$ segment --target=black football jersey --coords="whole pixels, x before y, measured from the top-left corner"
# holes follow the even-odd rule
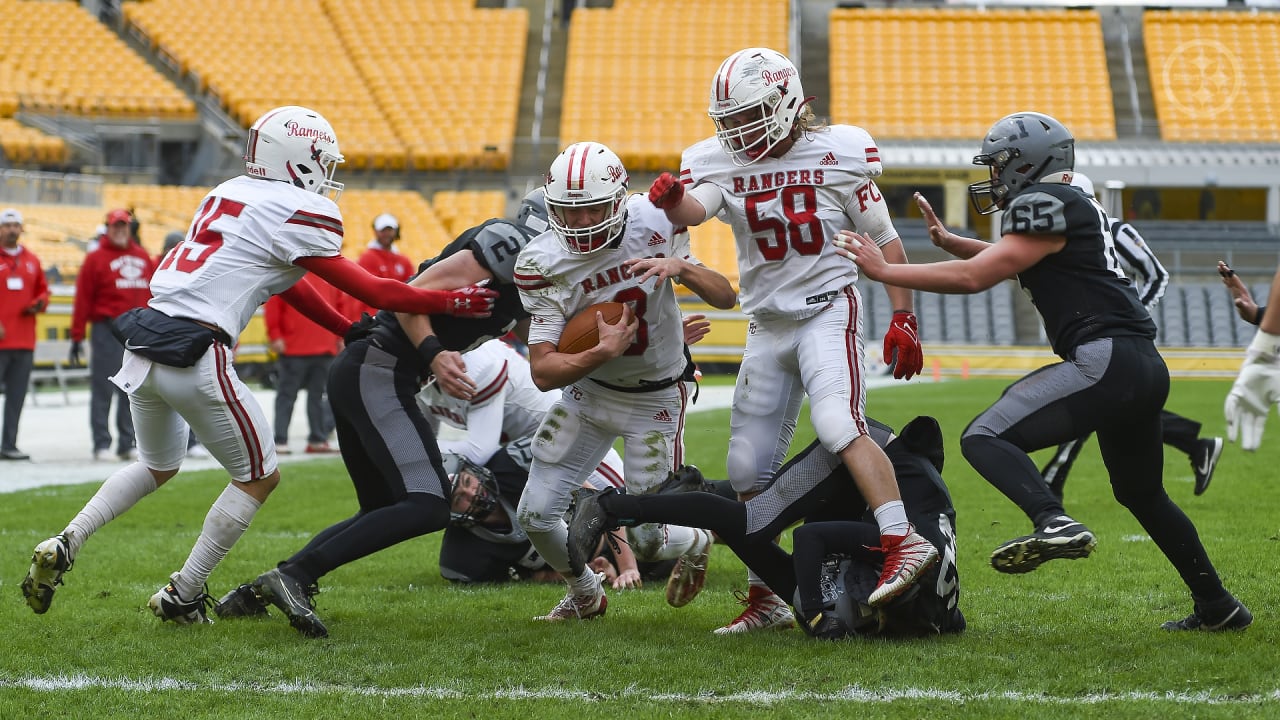
[[[1003,212],[1001,234],[1065,236],[1067,241],[1061,251],[1049,255],[1018,275],[1018,279],[1041,315],[1048,338],[1056,354],[1068,360],[1076,346],[1103,337],[1137,336],[1155,339],[1156,326],[1138,298],[1131,282],[1120,268],[1106,215],[1098,204],[1073,186],[1039,182],[1010,200]]]

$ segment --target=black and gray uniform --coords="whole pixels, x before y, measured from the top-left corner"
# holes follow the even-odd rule
[[[1002,234],[1066,237],[1066,244],[1017,276],[1038,310],[1053,349],[1063,361],[1040,369],[1010,385],[999,399],[970,423],[961,437],[961,451],[977,472],[1017,504],[1038,528],[1065,512],[1060,500],[1052,494],[1027,453],[1096,432],[1115,497],[1129,510],[1166,555],[1197,598],[1208,600],[1227,596],[1191,522],[1164,491],[1161,412],[1169,391],[1169,372],[1154,343],[1157,328],[1118,263],[1111,233],[1104,230],[1108,219],[1100,205],[1070,185],[1038,183],[1009,200],[1002,217]]]
[[[823,560],[830,554],[848,555],[870,568],[877,579],[883,562],[878,523],[841,459],[814,441],[780,468],[764,491],[744,503],[702,491],[667,495],[605,495],[599,502],[624,525],[655,522],[710,529],[778,595],[788,601],[798,598],[812,608],[821,604],[818,576]],[[868,417],[868,435],[883,448],[893,466],[906,513],[918,532],[940,550],[940,560],[914,583],[921,589],[886,609],[888,633],[915,634],[963,631],[966,622],[959,608],[959,576],[956,564],[955,509],[940,473],[943,463],[942,434],[935,419],[923,415],[907,424],[899,437],[887,426]],[[800,520],[807,522],[793,536],[813,524],[792,556],[773,541],[780,532]]]
[[[546,568],[545,560],[537,553],[522,528],[512,520],[528,478],[528,454],[514,449],[514,455],[505,447],[499,449],[484,465],[492,473],[498,489],[497,506],[503,511],[492,524],[478,521],[470,526],[451,525],[445,529],[441,544],[439,566],[442,578],[459,583],[499,583],[530,578],[536,571]]]
[[[367,336],[349,343],[332,364],[327,385],[342,457],[356,490],[360,512],[322,531],[280,568],[303,583],[313,583],[332,569],[403,541],[445,528],[449,522],[448,481],[434,432],[414,398],[431,371],[392,313],[380,312]],[[419,271],[466,249],[494,276],[488,286],[500,294],[490,318],[465,319],[432,314],[433,330],[445,349],[463,352],[510,331],[517,321],[527,317],[512,278],[515,257],[537,231],[496,218],[465,231],[436,257],[421,264]]]

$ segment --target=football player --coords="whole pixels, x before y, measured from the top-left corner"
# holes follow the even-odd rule
[[[1227,422],[1229,439],[1234,443],[1238,437],[1244,450],[1253,451],[1258,448],[1271,406],[1280,400],[1280,313],[1266,311],[1266,307],[1253,305],[1252,298],[1231,269],[1220,261],[1219,271],[1234,297],[1234,302],[1242,317],[1248,320],[1249,315],[1259,328],[1247,351],[1241,370],[1225,402],[1224,410]],[[1270,303],[1280,296],[1280,270],[1276,271],[1269,292]]]
[[[949,233],[933,215],[928,219],[932,242],[959,259],[921,265],[888,264],[870,236],[843,232],[836,241],[840,254],[853,260],[870,279],[931,292],[976,293],[1014,276],[1033,300],[1059,362],[1039,369],[1013,384],[964,430],[960,448],[974,469],[1019,506],[1034,524],[1034,532],[1002,543],[991,555],[991,564],[1002,573],[1030,573],[1048,560],[1086,558],[1097,545],[1093,532],[1066,514],[1027,454],[1095,431],[1116,499],[1130,511],[1173,565],[1191,592],[1195,609],[1185,619],[1164,623],[1166,629],[1241,629],[1252,623],[1249,610],[1223,587],[1193,524],[1164,491],[1160,413],[1169,392],[1169,372],[1154,343],[1157,328],[1115,261],[1114,243],[1102,208],[1070,185],[1074,166],[1074,137],[1060,121],[1041,113],[1021,112],[999,119],[987,133],[974,163],[989,168],[990,179],[970,185],[971,201],[981,214],[1002,210],[1001,238],[993,243]]]
[[[836,255],[831,241],[839,231],[852,228],[871,235],[892,263],[907,263],[907,258],[874,179],[883,171],[875,141],[861,128],[846,125],[820,126],[808,104],[797,69],[786,56],[766,48],[748,48],[732,54],[720,65],[711,85],[709,112],[717,134],[690,147],[683,154],[679,179],[665,172],[650,186],[649,198],[676,225],[695,226],[717,216],[733,227],[741,281],[742,309],[751,319],[733,402],[727,463],[729,479],[745,499],[762,490],[785,459],[805,394],[810,397],[812,421],[825,448],[838,454],[875,510],[888,554],[872,603],[878,604],[907,589],[916,574],[935,561],[938,552],[911,530],[889,463],[880,447],[867,438],[863,344],[856,270]],[[895,313],[884,341],[884,361],[894,363],[894,377],[909,379],[923,368],[911,291],[885,285]],[[740,633],[793,623],[785,602],[756,577],[751,575],[748,608],[716,633]]]
[[[956,564],[955,511],[941,473],[943,462],[942,434],[934,418],[921,416],[906,425],[899,437],[889,427],[868,418],[868,436],[884,449],[894,468],[907,513],[916,530],[942,551],[940,560],[924,570],[910,589],[873,609],[868,601],[878,582],[886,554],[877,542],[879,530],[872,507],[861,495],[840,458],[815,441],[785,464],[765,490],[743,503],[704,492],[689,492],[677,495],[637,496],[607,490],[593,495],[575,511],[570,529],[571,543],[590,545],[602,529],[644,522],[670,522],[708,528],[717,534],[769,587],[791,598],[805,631],[826,639],[855,633],[921,634],[962,631],[966,625],[959,609],[959,579]],[[835,554],[855,564],[848,578],[862,581],[842,595],[872,623],[864,623],[823,595],[831,581],[823,571]],[[803,518],[807,522],[793,533],[794,556],[789,555],[774,541],[780,532]],[[744,606],[752,603],[749,595],[739,595]]]
[[[1151,313],[1164,294],[1170,275],[1132,224],[1107,216],[1106,223],[1114,243],[1115,257],[1121,269],[1132,281],[1141,303]],[[1200,438],[1201,423],[1162,409],[1162,438],[1165,444],[1178,448],[1189,457],[1194,476],[1194,495],[1202,495],[1209,485],[1223,448],[1223,441],[1221,437]],[[1055,495],[1062,499],[1065,481],[1076,458],[1089,435],[1058,445],[1057,450],[1042,469],[1041,473]],[[1070,182],[1090,198],[1095,198],[1094,184],[1085,174],[1076,172]]]
[[[424,383],[431,382],[455,397],[470,400],[480,389],[468,374],[462,353],[514,330],[520,335],[526,331],[528,314],[522,306],[512,276],[516,255],[545,224],[545,209],[539,193],[525,197],[515,220],[491,219],[463,232],[436,256],[423,262],[408,286],[416,288],[440,288],[462,283],[487,285],[496,296],[491,316],[469,320],[437,314],[412,314],[383,311],[373,318],[366,316],[346,335],[347,345],[333,362],[327,389],[334,415],[340,452],[356,490],[359,508],[356,514],[318,533],[307,545],[274,568],[226,594],[214,609],[223,618],[257,611],[265,600],[282,611],[296,630],[308,637],[327,637],[328,630],[313,608],[319,579],[336,568],[409,539],[444,529],[450,521],[450,485],[432,425],[415,398]]]
[[[569,554],[564,517],[571,497],[620,436],[623,440],[626,484],[637,493],[658,487],[681,462],[683,423],[687,392],[684,379],[692,373],[673,284],[678,281],[715,308],[730,309],[737,303],[737,293],[723,275],[701,264],[691,253],[685,228],[672,222],[641,196],[628,194],[628,175],[617,155],[600,143],[580,142],[569,146],[550,164],[545,189],[551,231],[536,237],[520,254],[515,276],[525,306],[533,316],[529,337],[529,358],[535,385],[544,390],[565,389],[535,435],[529,480],[517,511],[517,519],[543,558],[570,584],[566,597],[541,620],[587,619],[604,614],[607,603],[599,575],[585,565],[589,557]],[[711,539],[705,532],[688,528],[652,526],[632,547],[640,560],[683,559],[676,571],[694,577],[699,588]],[[591,304],[614,300],[626,304],[622,318],[613,326],[598,318],[599,342],[595,347],[573,355],[556,351],[565,323]],[[692,597],[675,596],[675,606]]]
[[[484,318],[493,308],[494,292],[473,287],[457,292],[422,289],[375,277],[342,256],[343,223],[334,199],[343,187],[332,178],[343,159],[334,130],[320,114],[303,107],[287,106],[268,111],[251,126],[245,153],[246,173],[214,188],[201,203],[184,240],[166,255],[152,278],[150,304],[121,315],[114,324],[126,348],[124,364],[112,381],[130,396],[140,460],[113,473],[61,533],[37,545],[21,591],[36,614],[48,611],[55,589],[89,536],[177,474],[187,451],[188,424],[200,442],[231,475],[232,481],[211,507],[195,545],[183,566],[147,603],[156,616],[182,624],[205,622],[205,580],[243,533],[280,478],[272,429],[255,397],[239,379],[232,362],[233,343],[261,304],[277,293],[306,316],[340,336],[353,325],[299,278],[309,272],[370,305],[410,312],[441,312]]]

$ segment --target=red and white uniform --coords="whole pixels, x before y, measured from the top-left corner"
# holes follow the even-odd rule
[[[305,256],[328,257],[340,254],[343,230],[340,211],[330,198],[283,183],[240,176],[218,185],[203,199],[185,239],[168,253],[152,278],[150,307],[173,317],[192,319],[217,326],[235,341],[256,311],[269,297],[287,290],[307,272],[292,261]],[[194,366],[182,369],[153,363],[128,351],[116,384],[132,387],[131,402],[141,460],[155,470],[179,468],[185,454],[188,422],[200,441],[237,481],[249,481],[271,474],[277,466],[272,426],[255,398],[235,373],[231,347],[216,342]]]
[[[727,473],[739,492],[762,488],[780,466],[790,443],[805,392],[811,399],[813,424],[825,448],[837,453],[866,431],[861,299],[855,286],[856,266],[836,253],[832,242],[839,230],[854,228],[883,246],[898,236],[874,179],[883,171],[874,140],[860,127],[839,125],[805,134],[780,158],[765,157],[746,167],[735,166],[714,136],[689,147],[682,156],[681,182],[708,212],[732,226],[737,247],[741,307],[752,318],[733,403]]]
[[[652,257],[681,257],[693,263],[686,230],[675,226],[642,195],[631,195],[626,202],[626,223],[614,246],[585,256],[568,253],[552,231],[536,237],[518,256],[514,277],[526,309],[532,314],[528,344],[557,343],[567,320],[595,302],[616,301],[631,303],[640,323],[636,341],[626,353],[602,365],[587,377],[566,387],[533,440],[533,463],[517,517],[536,544],[544,533],[558,546],[567,535],[563,518],[573,490],[581,485],[621,436],[627,491],[641,494],[659,485],[684,460],[682,435],[687,395],[685,384],[678,381],[685,368],[682,318],[671,280],[642,286],[622,266],[626,259]],[[639,560],[656,560],[681,556],[698,539],[693,529],[647,524],[633,547]]]
[[[533,436],[549,409],[560,397],[560,391],[541,391],[533,383],[527,359],[502,340],[493,339],[462,355],[469,375],[479,388],[472,398],[465,400],[454,397],[442,391],[433,382],[418,394],[418,401],[428,419],[438,428],[441,423],[466,432],[466,436],[456,440],[438,439],[441,452],[459,455],[482,467],[501,447],[506,447],[508,455],[527,468],[530,463],[529,446]],[[587,481],[595,489],[623,488],[623,469],[621,457],[612,448]]]

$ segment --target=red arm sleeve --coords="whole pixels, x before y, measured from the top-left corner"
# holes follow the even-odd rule
[[[346,292],[357,299],[376,308],[408,313],[427,314],[444,312],[449,299],[454,296],[449,293],[419,289],[400,281],[376,277],[341,255],[328,257],[299,257],[295,263],[337,288]]]
[[[286,302],[307,317],[337,336],[342,337],[350,328],[351,322],[329,304],[311,284],[304,282],[298,282],[277,297]]]

